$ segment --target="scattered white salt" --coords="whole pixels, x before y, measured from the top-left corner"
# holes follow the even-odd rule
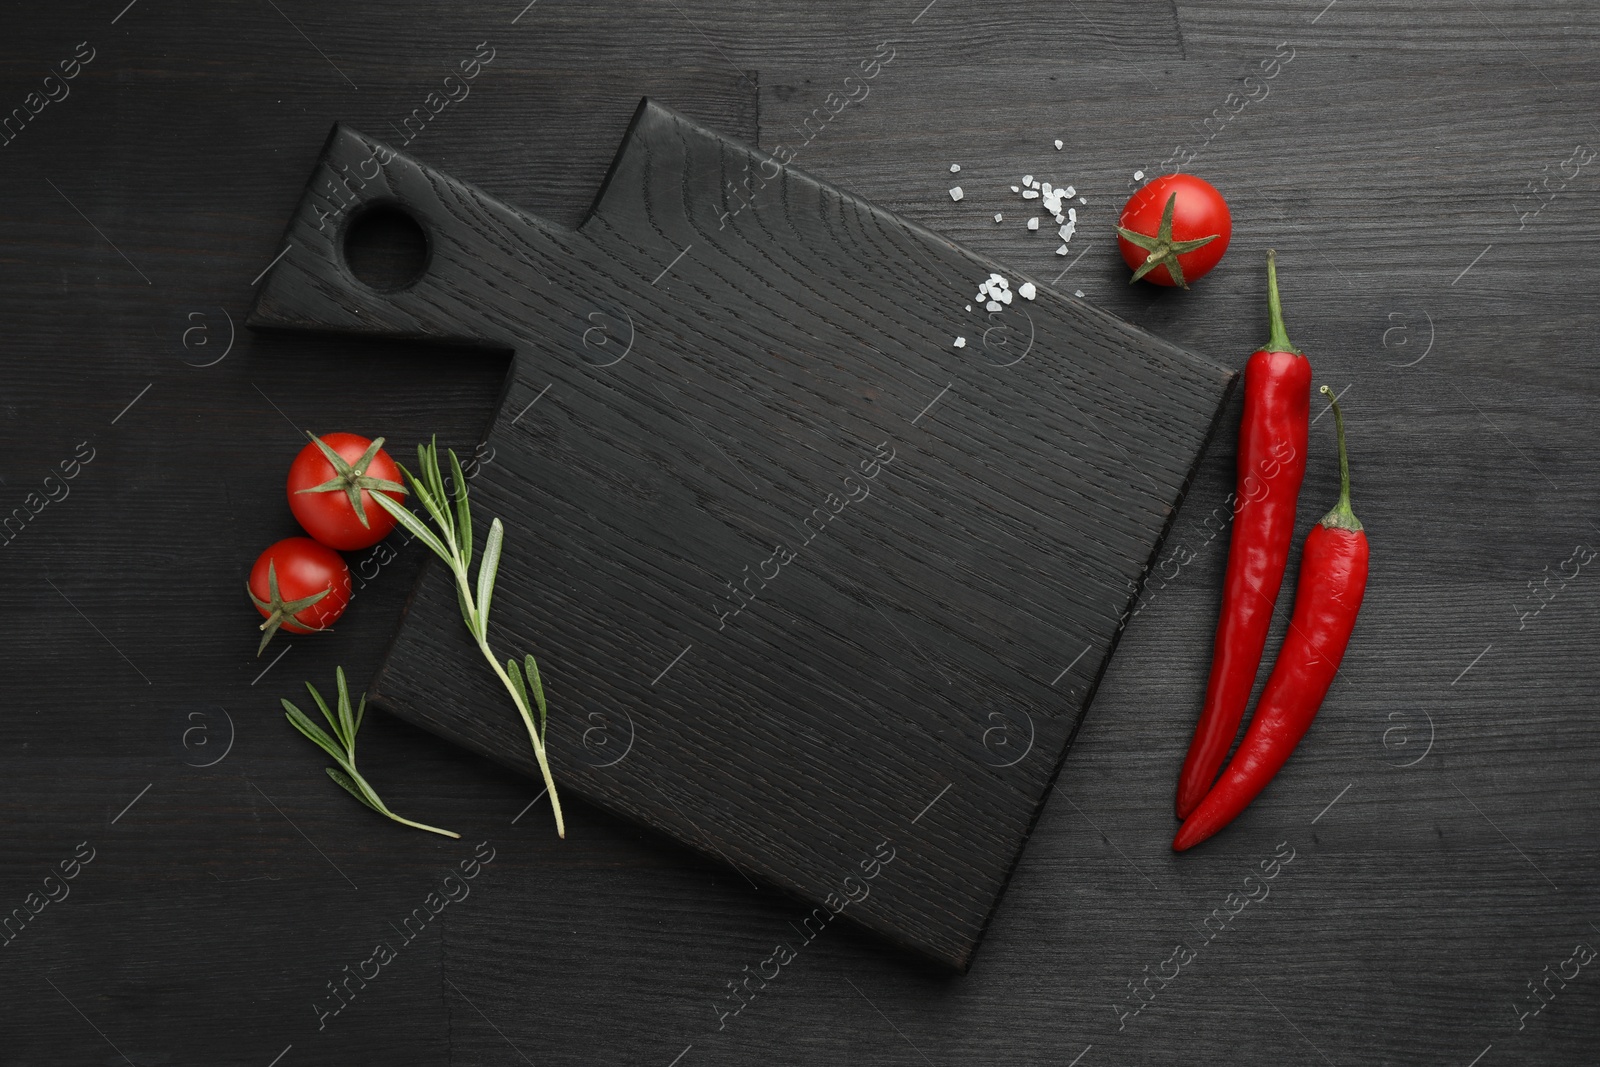
[[[998,312],[1002,310],[1002,304],[995,300],[990,300],[985,306],[987,311],[992,312]]]
[[[1079,298],[1083,298],[1085,294],[1081,289],[1075,291],[1074,295]]]
[[[1020,191],[1020,187],[1017,185],[1011,185],[1010,187],[1011,191],[1015,193]]]
[[[950,188],[949,193],[953,201],[960,201],[964,195],[962,188],[959,186]]]
[[[1054,147],[1059,151],[1063,149],[1063,141],[1060,139],[1056,139],[1054,142]]]
[[[1023,199],[1037,199],[1041,196],[1038,191],[1031,189],[1027,189],[1022,192]]]
[[[1039,224],[1039,218],[1036,216],[1028,220],[1027,227],[1030,231],[1037,231]]]
[[[1023,176],[1022,181],[1023,185],[1032,186],[1034,185],[1033,175],[1029,174]]]
[[[1036,293],[1036,288],[1034,284],[1030,282],[1025,282],[1019,287],[1018,292],[1023,298],[1031,301],[1035,299]]]
[[[964,309],[969,312],[973,309],[971,304],[967,304]]]
[[[1144,177],[1144,173],[1142,169],[1134,171],[1133,178],[1136,181],[1142,180]]]
[[[1068,247],[1066,244],[1062,244],[1057,249],[1055,254],[1063,256],[1068,253]]]
[[[1003,217],[1001,213],[997,212],[994,217],[994,221],[997,223],[1001,222]]]
[[[1013,296],[1012,292],[1008,290],[1004,290],[998,294],[1000,302],[1008,306],[1012,301]]]
[[[966,345],[966,340],[964,336],[958,336],[953,343],[953,347],[958,348],[964,348]]]
[[[1064,198],[1070,198],[1076,195],[1076,190],[1074,186],[1068,185],[1062,194]]]
[[[959,164],[952,163],[949,168],[951,173],[959,173],[961,169]]]
[[[1075,222],[1077,217],[1075,208],[1068,208],[1067,215],[1068,219]]]
[[[1079,196],[1077,201],[1081,204],[1087,204],[1087,200],[1085,197]]]

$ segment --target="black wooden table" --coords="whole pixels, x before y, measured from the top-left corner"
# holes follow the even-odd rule
[[[6,334],[0,365],[0,674],[4,681],[0,1064],[1025,1064],[1202,1063],[1582,1064],[1600,1036],[1600,802],[1593,787],[1600,505],[1593,483],[1597,313],[1599,13],[1574,3],[1219,3],[806,5],[646,3],[212,5],[114,2],[12,13],[0,51],[0,302]],[[1214,444],[970,974],[954,978],[841,923],[803,945],[754,1000],[729,995],[781,943],[802,944],[798,903],[574,800],[561,843],[528,782],[380,714],[363,730],[363,762],[394,808],[462,831],[456,843],[383,824],[332,787],[275,702],[342,663],[360,685],[373,675],[422,560],[417,545],[353,556],[358,595],[335,637],[280,642],[259,661],[242,581],[260,547],[297,531],[281,497],[282,470],[303,429],[381,432],[403,444],[430,433],[470,453],[497,399],[507,363],[482,352],[246,332],[241,321],[332,120],[349,120],[507,201],[570,224],[582,216],[639,95],[647,93],[840,185],[1233,367],[1265,336],[1261,253],[1278,248],[1290,332],[1349,413],[1356,502],[1375,551],[1369,599],[1341,675],[1304,749],[1236,827],[1189,855],[1170,853],[1172,784],[1202,692],[1224,553],[1234,434]],[[1135,179],[1182,163],[1229,195],[1237,228],[1224,266],[1186,294],[1130,286],[1108,230]],[[1011,185],[1030,172],[1084,195],[1070,256],[1025,229]],[[1332,426],[1319,407],[1297,541],[1333,493]],[[428,913],[428,895],[475,853],[483,862],[465,897]],[[892,53],[865,97],[834,113],[847,76]],[[1274,870],[1267,897],[1239,907],[1246,874]],[[483,66],[465,94],[442,80],[476,55]],[[395,950],[374,978],[367,963],[380,941]]]

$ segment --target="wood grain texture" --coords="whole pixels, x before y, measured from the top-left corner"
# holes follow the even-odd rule
[[[0,42],[0,104],[15,108],[45,70],[87,38],[100,56],[0,154],[0,511],[9,511],[87,437],[98,455],[0,554],[0,907],[12,909],[79,840],[101,849],[96,860],[0,954],[7,1065],[222,1064],[336,1067],[378,1058],[429,1067],[1012,1064],[1042,1067],[1188,1063],[1532,1067],[1590,1063],[1600,1032],[1600,985],[1588,967],[1520,1030],[1512,1006],[1600,922],[1600,724],[1593,712],[1600,616],[1588,567],[1520,630],[1527,586],[1596,535],[1600,355],[1593,346],[1600,184],[1589,166],[1520,231],[1518,198],[1593,133],[1600,9],[1494,0],[1395,3],[1081,4],[1110,45],[1070,5],[1031,3],[878,7],[709,2],[627,10],[548,0],[500,4],[140,4],[19,7]],[[282,721],[275,701],[343,665],[356,685],[371,682],[422,558],[398,543],[332,635],[284,641],[282,660],[259,659],[241,582],[260,548],[297,530],[279,491],[301,427],[439,438],[465,452],[484,435],[510,361],[490,352],[241,327],[331,122],[382,134],[483,39],[500,49],[464,104],[448,108],[407,151],[554,223],[581,222],[640,94],[664,98],[709,126],[774,149],[887,36],[903,49],[864,104],[846,109],[800,152],[798,166],[1020,271],[1051,281],[1066,263],[1015,228],[1007,185],[1025,172],[1074,181],[1086,196],[1076,262],[1055,287],[1233,367],[1264,337],[1262,253],[1278,248],[1291,336],[1345,400],[1361,511],[1375,540],[1372,589],[1343,671],[1304,746],[1244,819],[1201,851],[1171,856],[1171,785],[1203,691],[1223,555],[1237,394],[1169,534],[1153,593],[1127,628],[970,972],[960,977],[837,922],[719,1030],[729,988],[796,932],[810,908],[569,794],[569,840],[555,841],[527,779],[382,712],[362,728],[363,764],[395,809],[467,834],[459,844],[389,826],[329,784],[314,751]],[[1135,171],[1165,159],[1286,39],[1299,56],[1195,161],[1235,205],[1236,240],[1223,265],[1189,295],[1135,287],[1104,236]],[[481,839],[501,849],[466,903],[445,909],[437,946],[405,957],[321,1032],[311,1000]],[[1300,857],[1124,1029],[1113,1009],[1285,838]],[[1330,416],[1315,423],[1299,535],[1335,490]],[[967,200],[949,202],[949,163],[960,162]],[[215,347],[185,347],[198,312]],[[216,461],[218,478],[193,477],[196,455]]]
[[[290,251],[264,284],[251,324],[481,343],[518,352],[499,415],[486,440],[498,457],[476,486],[477,513],[503,517],[513,542],[495,600],[501,648],[537,650],[558,713],[551,736],[557,773],[578,793],[820,905],[839,900],[884,839],[916,865],[850,910],[853,919],[964,971],[993,910],[1235,375],[1048,290],[997,313],[964,310],[996,265],[648,101],[641,103],[590,216],[575,234],[526,216],[346,128],[335,129],[285,239]],[[376,699],[401,715],[531,775],[537,772],[519,721],[499,710],[492,677],[463,633],[448,573],[428,569],[376,685]],[[398,204],[430,234],[428,268],[413,286],[380,294],[355,281],[342,257],[348,221],[376,204]]]

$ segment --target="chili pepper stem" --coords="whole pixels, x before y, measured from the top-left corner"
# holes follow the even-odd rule
[[[1267,257],[1269,320],[1270,334],[1268,342],[1263,346],[1265,351],[1280,351],[1303,355],[1299,349],[1292,345],[1287,335],[1283,319],[1275,267],[1275,250],[1268,250]]]
[[[1350,480],[1343,419],[1337,398],[1329,386],[1323,384],[1319,391],[1329,399],[1335,418],[1340,468],[1340,494],[1336,505],[1320,521],[1320,526],[1357,531],[1364,530],[1360,520],[1354,515],[1350,500]]]

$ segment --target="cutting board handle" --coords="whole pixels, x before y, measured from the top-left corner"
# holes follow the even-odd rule
[[[323,331],[512,349],[538,332],[538,301],[530,301],[515,320],[492,321],[482,304],[466,299],[465,275],[482,285],[523,287],[529,263],[543,273],[587,274],[573,248],[587,240],[496,200],[339,122],[334,126],[286,230],[283,255],[272,268],[246,321],[253,327]],[[344,251],[353,224],[366,212],[383,207],[395,208],[419,224],[428,243],[425,264],[418,278],[398,289],[376,290],[353,274]]]

